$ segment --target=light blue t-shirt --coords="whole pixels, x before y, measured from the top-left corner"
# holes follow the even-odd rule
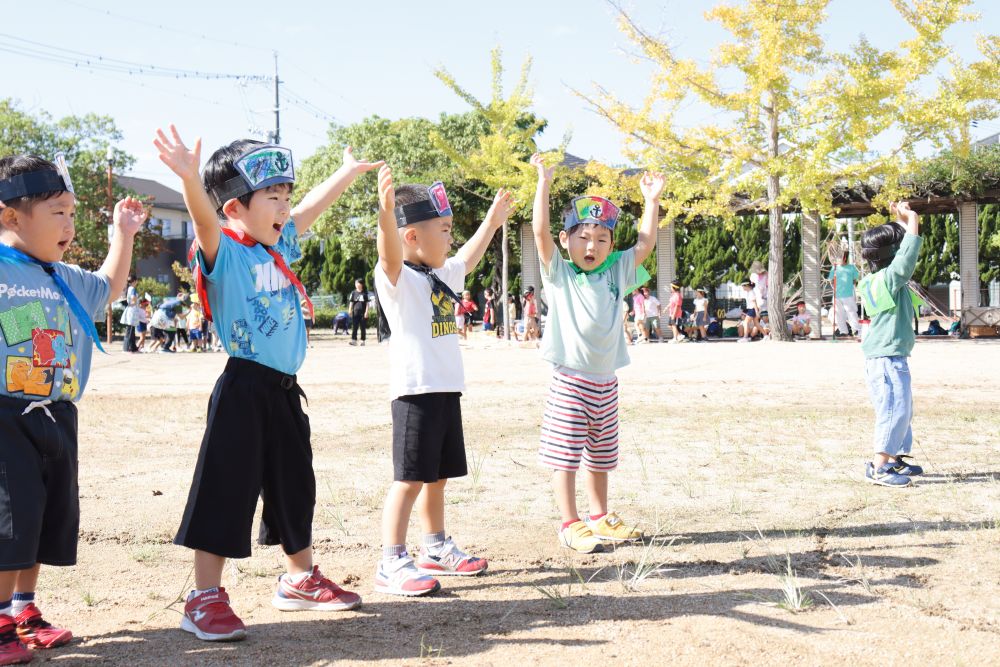
[[[836,295],[838,298],[851,297],[855,295],[855,288],[854,284],[858,279],[860,274],[856,266],[851,263],[832,267],[828,275],[828,281],[833,279],[836,272]]]
[[[223,234],[214,266],[210,272],[203,270],[209,302],[217,334],[229,356],[250,360],[290,375],[296,374],[304,360],[306,348],[306,334],[298,290],[281,272],[273,259],[262,245],[247,247]],[[273,247],[289,265],[302,256],[294,221],[290,220],[285,226],[277,244]],[[204,268],[203,258],[199,250],[199,260]]]
[[[0,351],[4,372],[4,382],[0,390],[1,395],[30,400],[75,401],[82,398],[89,376],[94,344],[78,321],[52,278],[36,264],[0,262]],[[110,285],[107,277],[84,270],[77,266],[57,263],[54,270],[64,279],[86,311],[101,320],[109,299]]]
[[[634,247],[620,253],[617,261],[604,272],[597,275],[577,274],[557,249],[553,251],[548,270],[542,265],[542,280],[549,309],[542,344],[542,357],[555,365],[596,375],[611,375],[629,362],[622,326],[622,305],[626,289],[636,283],[635,258]]]

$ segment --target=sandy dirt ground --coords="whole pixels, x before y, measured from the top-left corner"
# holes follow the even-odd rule
[[[317,562],[328,576],[365,596],[361,609],[344,613],[280,612],[269,605],[283,563],[279,549],[256,547],[252,558],[229,563],[224,582],[249,630],[248,640],[233,644],[205,644],[178,629],[182,597],[191,587],[191,554],[170,543],[181,517],[202,433],[208,394],[226,359],[219,354],[98,355],[80,414],[82,524],[78,566],[43,569],[38,601],[49,619],[72,629],[79,638],[66,648],[37,655],[58,664],[173,665],[471,664],[754,665],[1000,665],[1000,342],[950,341],[920,342],[911,361],[916,410],[914,453],[929,471],[914,488],[891,491],[860,481],[872,424],[857,342],[648,345],[631,348],[632,364],[620,372],[622,409],[621,466],[611,479],[612,508],[656,537],[646,543],[584,557],[559,548],[548,474],[536,464],[537,437],[549,372],[536,350],[508,348],[478,334],[463,350],[468,389],[462,402],[471,474],[448,489],[448,530],[465,549],[490,559],[490,572],[476,579],[446,580],[442,592],[427,599],[397,599],[372,591],[382,497],[391,478],[387,350],[377,345],[355,348],[327,334],[310,350],[300,380],[309,397],[318,492],[314,536]],[[419,542],[419,525],[413,520],[408,543]]]

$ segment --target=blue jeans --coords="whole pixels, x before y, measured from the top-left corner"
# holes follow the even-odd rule
[[[865,362],[865,373],[871,399],[875,412],[875,422],[873,444],[875,453],[883,453],[893,456],[901,454],[908,455],[912,447],[912,436],[911,423],[913,412],[911,381],[907,358],[902,356],[868,358]]]

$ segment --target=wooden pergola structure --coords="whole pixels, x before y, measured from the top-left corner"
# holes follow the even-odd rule
[[[959,229],[959,248],[960,278],[962,286],[962,309],[980,307],[979,250],[978,212],[981,205],[1000,202],[1000,188],[993,188],[974,200],[943,196],[934,196],[910,199],[911,207],[919,214],[957,214]],[[814,322],[822,322],[822,239],[820,235],[820,216],[816,213],[802,212],[802,283],[803,299]],[[658,230],[656,251],[657,261],[657,294],[666,294],[676,275],[676,262],[674,221],[663,220]],[[541,271],[534,239],[530,224],[523,224],[520,230],[522,257],[522,286],[534,285],[537,289],[541,289]],[[844,191],[834,195],[834,203],[838,209],[837,218],[864,218],[877,212],[866,193],[855,191]],[[820,337],[820,328],[815,326],[812,337]],[[793,213],[798,211],[791,209],[785,212]]]

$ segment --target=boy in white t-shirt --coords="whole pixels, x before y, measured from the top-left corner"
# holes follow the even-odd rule
[[[460,397],[466,387],[454,312],[465,278],[479,263],[496,231],[504,225],[512,210],[512,197],[501,188],[478,231],[449,259],[452,242],[452,212],[443,183],[430,186],[406,185],[394,190],[390,167],[384,166],[379,171],[379,216],[377,242],[379,261],[374,271],[378,302],[390,329],[390,386],[392,402],[394,479],[386,497],[382,521],[383,554],[375,576],[375,591],[412,597],[438,591],[440,584],[432,575],[477,575],[487,570],[487,561],[462,552],[446,534],[444,523],[444,490],[447,479],[467,475]],[[404,543],[413,504],[417,504],[424,535],[418,559],[414,563]]]
[[[749,281],[744,281],[742,285],[745,301],[745,316],[743,321],[740,326],[742,330],[739,342],[749,342],[760,328],[758,319],[760,310],[756,294],[753,283]]]
[[[694,324],[700,336],[700,341],[707,341],[708,311],[708,302],[705,289],[696,289],[696,298],[693,300],[695,312],[695,319]]]

